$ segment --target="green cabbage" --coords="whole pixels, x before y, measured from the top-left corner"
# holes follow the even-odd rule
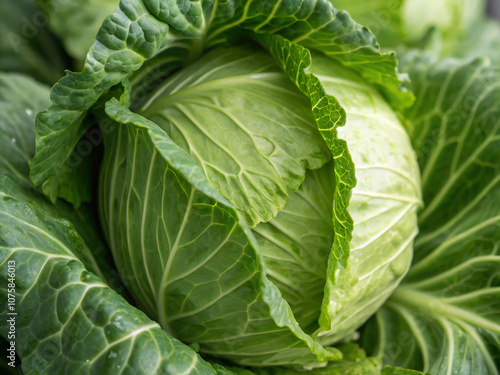
[[[2,13],[2,31],[18,45],[1,42],[0,70],[25,72],[51,83],[62,66],[79,66],[89,47],[81,73],[68,72],[51,90],[25,76],[0,72],[0,296],[0,333],[8,353],[14,346],[25,374],[126,374],[313,375],[417,375],[421,371],[439,375],[497,375],[500,355],[499,207],[500,87],[496,33],[499,24],[483,20],[481,1],[363,1],[293,0],[267,1],[157,0],[59,1],[25,0]],[[17,33],[36,21],[38,30],[28,38],[12,39]],[[12,356],[0,366],[7,374],[19,360]],[[381,47],[399,46],[399,61],[394,52],[381,53]],[[11,311],[17,312],[14,337]]]
[[[100,182],[100,209],[108,240],[124,280],[142,309],[161,323],[164,328],[185,342],[198,342],[202,352],[227,358],[244,365],[304,365],[335,358],[311,339],[328,346],[351,334],[381,306],[407,272],[411,260],[413,239],[417,232],[416,211],[420,204],[419,171],[407,134],[394,113],[378,92],[355,73],[320,55],[314,55],[309,71],[317,77],[328,95],[335,95],[344,106],[350,126],[339,129],[339,136],[347,142],[356,170],[357,186],[353,189],[349,207],[354,226],[350,257],[345,266],[335,268],[332,252],[335,233],[333,217],[336,186],[332,156],[318,130],[307,99],[261,48],[249,46],[215,49],[192,65],[171,76],[155,89],[134,114],[115,102],[106,104],[106,114],[117,122],[114,132],[105,135],[105,153]]]

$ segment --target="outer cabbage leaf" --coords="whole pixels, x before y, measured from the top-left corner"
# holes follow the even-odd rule
[[[142,313],[128,304],[125,300],[95,276],[84,268],[78,257],[78,251],[85,245],[70,223],[44,208],[44,202],[37,192],[25,188],[8,175],[0,173],[1,198],[0,211],[1,242],[0,257],[2,287],[0,291],[3,300],[7,300],[8,266],[15,261],[16,269],[15,315],[16,323],[16,349],[21,358],[24,374],[51,373],[75,373],[84,374],[107,373],[125,370],[151,374],[215,374],[214,370],[192,350],[169,335]],[[11,310],[3,303],[0,312],[0,333],[7,338]]]
[[[372,34],[349,18],[346,13],[338,13],[327,0],[316,1],[264,2],[257,1],[215,2],[210,1],[188,2],[170,0],[158,1],[132,1],[121,1],[117,10],[105,20],[88,55],[83,71],[78,74],[69,72],[51,91],[51,107],[37,117],[37,154],[31,164],[31,177],[35,185],[53,201],[59,196],[77,205],[81,202],[90,199],[89,186],[87,180],[89,166],[84,162],[77,168],[71,167],[70,158],[79,150],[74,150],[81,136],[91,125],[83,121],[88,109],[94,105],[101,95],[139,69],[145,61],[160,53],[164,56],[159,63],[165,63],[170,68],[169,49],[174,48],[173,60],[177,62],[180,48],[189,49],[187,56],[196,57],[206,45],[212,45],[226,41],[229,35],[238,34],[238,30],[245,30],[242,34],[261,33],[280,33],[291,39],[319,49],[359,72],[364,78],[378,87],[398,106],[411,105],[412,95],[403,88],[396,71],[396,60],[393,54],[385,55],[381,54]]]
[[[0,73],[0,129],[0,170],[11,175],[26,187],[31,189],[32,185],[29,180],[29,168],[28,161],[34,156],[35,142],[35,114],[49,103],[49,89],[31,78],[21,75]],[[85,240],[85,246],[75,250],[79,258],[89,270],[97,275],[110,285],[122,291],[122,287],[111,270],[109,264],[113,264],[109,254],[101,239],[92,213],[89,207],[83,206],[76,210],[63,202],[58,202],[56,209],[39,198],[39,204],[52,215],[63,217],[71,221],[77,231]],[[30,97],[26,96],[25,90],[30,91]]]
[[[411,138],[418,155],[421,169],[424,201],[426,205],[419,218],[421,232],[415,243],[415,261],[406,279],[386,305],[369,324],[364,333],[365,347],[373,348],[372,355],[381,355],[385,363],[420,369],[436,374],[498,374],[500,351],[500,287],[499,279],[500,257],[498,252],[500,241],[500,166],[498,162],[500,158],[500,72],[490,67],[487,59],[465,60],[448,59],[437,63],[431,63],[425,58],[411,59],[410,55],[406,64],[414,80],[417,99],[416,105],[406,114],[411,122]]]
[[[9,319],[15,319],[15,347],[22,361],[22,368],[25,374],[53,373],[62,374],[75,373],[88,374],[130,371],[152,374],[216,374],[214,370],[192,350],[169,335],[142,313],[128,304],[123,298],[93,274],[104,276],[108,282],[114,281],[104,255],[105,250],[86,210],[75,211],[66,204],[51,205],[27,183],[27,161],[34,148],[34,123],[27,110],[36,111],[48,101],[49,90],[30,79],[20,76],[9,76],[1,74],[0,79],[0,105],[8,109],[0,120],[0,263],[1,295],[3,303],[0,307],[0,334],[11,341]],[[15,292],[11,291],[12,270],[14,266]],[[19,88],[29,89],[31,95],[29,100]],[[16,299],[13,305],[7,303],[8,299]],[[90,273],[82,263],[95,273]],[[15,131],[15,143],[11,140]]]

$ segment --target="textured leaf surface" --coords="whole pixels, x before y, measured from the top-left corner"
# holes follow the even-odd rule
[[[399,77],[397,71],[397,61],[394,53],[382,54],[373,34],[363,26],[354,22],[346,12],[340,12],[332,6],[331,2],[326,0],[310,1],[240,1],[229,3],[235,5],[231,13],[232,17],[228,19],[228,5],[220,5],[216,12],[207,36],[208,45],[215,39],[222,36],[236,26],[262,34],[277,34],[293,42],[319,51],[349,67],[357,72],[367,81],[377,86],[396,107],[406,107],[412,104],[413,96],[406,88],[404,80]]]
[[[225,197],[243,216],[251,227],[262,221],[268,221],[283,208],[289,195],[297,189],[304,179],[305,169],[316,169],[331,159],[331,154],[318,131],[310,109],[310,103],[279,68],[271,57],[256,46],[247,45],[236,48],[217,48],[193,64],[163,82],[140,109],[139,113],[159,125],[172,139],[200,163],[211,185]]]
[[[89,156],[75,148],[80,139],[93,123],[83,120],[89,108],[94,105],[101,95],[139,68],[146,59],[154,55],[162,44],[168,29],[167,24],[153,17],[143,3],[138,1],[121,2],[118,9],[104,21],[96,40],[88,54],[84,69],[81,73],[68,72],[51,90],[51,104],[48,110],[40,113],[37,117],[37,153],[31,163],[31,177],[34,184],[53,201],[59,196],[77,205],[84,201],[90,201],[90,168],[88,164]]]
[[[105,249],[97,234],[87,206],[76,211],[65,204],[51,205],[34,189],[29,186],[27,161],[34,151],[34,122],[33,113],[48,102],[49,89],[24,76],[1,74],[0,79],[0,105],[9,108],[0,119],[0,212],[0,294],[3,302],[0,308],[0,334],[6,338],[10,327],[7,319],[15,318],[16,350],[21,358],[24,374],[113,373],[125,371],[153,374],[215,374],[214,370],[191,350],[170,336],[141,312],[127,304],[125,300],[94,275],[102,276],[112,287],[121,287],[111,273]],[[14,266],[14,288],[9,285],[12,273],[8,266]],[[14,305],[7,305],[8,298],[16,300]],[[29,90],[31,96],[27,97],[23,90]]]
[[[4,109],[0,114],[0,171],[5,172],[13,176],[16,181],[31,189],[32,185],[29,179],[29,168],[28,161],[33,157],[35,149],[35,114],[49,102],[49,88],[24,75],[0,73],[0,108]],[[85,240],[86,245],[77,250],[79,258],[90,271],[94,273],[113,286],[123,289],[112,273],[108,263],[112,263],[109,255],[98,233],[95,221],[89,207],[83,206],[79,210],[75,210],[63,202],[58,202],[57,208],[49,206],[38,194],[32,194],[38,198],[39,204],[54,215],[66,218],[72,222],[78,232]],[[29,91],[31,95],[27,96],[25,90]]]
[[[403,88],[395,70],[396,62],[395,55],[381,55],[373,36],[370,32],[351,20],[347,14],[337,12],[328,1],[247,1],[223,2],[145,1],[134,0],[121,2],[117,10],[105,20],[89,53],[82,73],[68,73],[52,90],[50,107],[37,117],[37,155],[31,163],[31,177],[35,185],[52,200],[61,197],[77,205],[90,199],[89,174],[90,167],[87,156],[78,151],[77,142],[92,124],[82,120],[101,95],[139,69],[145,61],[160,53],[164,56],[157,63],[170,69],[178,64],[169,64],[169,47],[175,48],[173,61],[178,61],[179,49],[188,48],[187,58],[193,58],[199,55],[205,45],[214,45],[222,42],[242,28],[249,37],[253,32],[264,33],[281,33],[286,37],[318,49],[358,71],[366,80],[375,84],[398,106],[411,105],[412,95]],[[84,160],[75,166],[74,159],[78,156]],[[159,77],[158,72],[149,74],[155,79]]]
[[[141,312],[131,306],[98,278],[84,268],[77,255],[84,243],[68,221],[61,219],[49,210],[44,209],[44,201],[32,190],[25,189],[6,174],[0,173],[0,226],[1,230],[0,257],[2,287],[0,291],[3,300],[7,300],[8,266],[15,262],[15,275],[16,348],[22,360],[23,369],[26,374],[51,373],[65,374],[72,373],[86,374],[113,373],[124,371],[153,374],[209,374],[214,372],[208,364],[200,359],[195,352],[170,336]],[[9,329],[7,304],[2,304],[0,312],[0,332],[5,338]]]
[[[376,341],[374,355],[381,355],[386,363],[419,369],[435,374],[498,374],[498,360],[500,352],[500,287],[499,280],[500,258],[499,254],[500,194],[500,110],[500,76],[498,71],[488,66],[488,61],[481,59],[465,61],[447,59],[439,63],[429,64],[425,57],[408,62],[408,66],[416,85],[417,103],[407,115],[412,123],[411,138],[419,157],[422,174],[423,193],[425,206],[419,217],[421,232],[416,241],[415,260],[407,278],[365,331],[366,345],[371,348]]]
[[[245,365],[311,364],[339,359],[338,351],[323,348],[299,328],[288,305],[276,287],[266,279],[262,258],[257,244],[244,220],[230,204],[211,187],[201,167],[162,130],[155,124],[125,109],[115,99],[107,104],[107,114],[121,124],[106,139],[106,153],[101,177],[100,198],[102,222],[107,223],[105,230],[123,279],[143,310],[160,321],[163,327],[185,342],[199,342],[201,352],[217,355]]]

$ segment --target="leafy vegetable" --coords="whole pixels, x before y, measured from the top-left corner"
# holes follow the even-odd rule
[[[227,358],[244,365],[310,365],[341,358],[335,349],[322,346],[312,338],[322,335],[321,343],[330,344],[350,334],[375,311],[407,271],[411,255],[411,243],[416,231],[415,209],[419,203],[418,172],[406,134],[389,107],[365,79],[379,86],[397,107],[411,103],[410,93],[400,91],[393,55],[384,56],[378,53],[370,34],[351,21],[345,13],[338,13],[327,3],[295,4],[293,9],[278,6],[269,16],[285,15],[300,26],[283,29],[283,36],[320,50],[359,72],[364,79],[351,72],[354,80],[367,87],[366,101],[379,101],[368,112],[388,111],[388,120],[399,132],[396,142],[403,145],[401,168],[410,169],[410,177],[394,184],[389,196],[377,195],[383,205],[372,213],[364,213],[363,221],[385,209],[383,201],[409,188],[405,209],[402,213],[395,207],[388,237],[382,236],[380,242],[391,240],[392,247],[381,264],[363,264],[363,253],[348,267],[349,243],[353,226],[347,208],[350,192],[355,183],[353,164],[345,141],[337,139],[337,127],[345,123],[345,114],[335,98],[322,89],[320,78],[305,72],[311,61],[308,49],[271,33],[254,36],[272,56],[252,47],[214,50],[160,84],[140,103],[131,103],[138,114],[127,111],[127,84],[119,102],[111,100],[105,104],[106,115],[119,124],[113,132],[104,129],[105,151],[100,186],[100,209],[107,236],[122,277],[143,310],[158,320],[163,327],[184,341],[200,343],[200,351]],[[304,179],[306,169],[318,169],[333,157],[336,179],[325,221],[328,230],[334,214],[335,239],[314,250],[324,253],[315,288],[315,306],[300,312],[302,300],[288,304],[277,287],[267,279],[261,249],[248,229],[275,217]],[[54,174],[54,164],[44,171],[46,142],[63,143],[58,151],[66,154],[77,141],[86,122],[80,114],[94,104],[109,80],[114,81],[121,74],[102,74],[99,84],[83,102],[74,106],[67,106],[68,89],[78,91],[79,86],[69,86],[70,76],[54,87],[52,106],[38,118],[40,154],[32,161],[32,177],[53,200],[57,194],[77,204],[89,194],[81,186],[74,186],[65,164]],[[213,46],[215,35],[222,35],[234,25],[217,13],[204,24],[194,17],[202,10],[191,7],[185,14],[190,23],[170,21],[179,34],[200,35],[199,27],[205,28],[207,45]],[[128,21],[127,6],[145,13],[151,11],[133,3],[122,4],[118,11],[105,22],[89,55],[98,52],[114,32],[111,23]],[[311,23],[326,25],[321,30],[303,29],[297,14],[311,5],[331,16],[311,16]],[[243,29],[273,30],[278,19],[266,17],[258,24],[254,18],[235,22]],[[379,231],[388,231],[385,225],[372,230],[371,236],[358,236],[359,248],[370,248]],[[90,74],[94,60],[90,57],[79,81],[87,85],[100,74]],[[362,211],[366,196],[376,193],[371,178],[357,203]],[[139,52],[147,58],[156,52],[162,42],[158,41]],[[381,157],[375,168],[392,168],[389,153]],[[340,324],[331,317],[340,317],[343,309],[351,318]],[[153,9],[158,21],[169,21],[169,15]],[[356,37],[346,45],[343,41],[345,31]],[[337,35],[338,42],[324,46],[320,43]],[[396,239],[392,231],[398,232],[399,220],[405,228]],[[246,15],[254,11],[250,1],[243,10]],[[271,264],[269,274],[280,275],[283,270],[274,270]],[[152,32],[145,25],[139,24],[141,32]],[[65,126],[78,116],[79,120],[71,127]],[[340,64],[328,68],[346,71]],[[98,103],[94,113],[102,120]],[[73,169],[71,175],[81,175],[80,169]],[[325,80],[336,80],[325,71]],[[370,157],[360,150],[359,159]],[[367,290],[363,286],[371,283],[374,287]],[[341,88],[332,85],[333,94]],[[377,303],[373,302],[373,294],[379,296]],[[376,127],[382,119],[372,121]]]
[[[499,24],[484,17],[484,1],[412,0],[347,2],[343,0],[229,1],[142,0],[72,1],[24,0],[1,11],[2,29],[8,38],[37,20],[36,31],[16,44],[0,42],[0,119],[0,291],[5,302],[0,306],[0,333],[18,353],[0,364],[6,373],[17,365],[26,374],[99,374],[337,375],[498,374],[500,366],[499,246],[500,188],[499,184],[500,72],[497,47]],[[15,70],[52,84],[62,68],[70,68],[51,91]],[[80,74],[69,70],[83,66]]]

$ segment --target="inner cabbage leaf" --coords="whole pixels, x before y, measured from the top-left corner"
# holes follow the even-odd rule
[[[328,313],[332,318],[330,332],[320,332],[320,342],[329,343],[337,341],[356,328],[373,314],[390,295],[408,271],[413,253],[413,241],[418,232],[417,219],[417,210],[421,206],[420,175],[416,159],[408,134],[396,115],[377,91],[363,81],[357,74],[318,54],[314,56],[310,71],[318,77],[328,93],[334,95],[347,112],[347,125],[338,129],[339,137],[346,140],[355,166],[357,183],[349,203],[349,210],[354,223],[348,266],[336,271],[334,283],[325,298],[322,314]]]
[[[304,179],[305,169],[317,169],[331,159],[331,155],[316,126],[307,98],[298,91],[269,56],[261,49],[249,45],[235,48],[219,49],[207,54],[198,61],[165,81],[154,91],[138,112],[162,127],[172,139],[200,163],[212,186],[222,194],[243,215],[250,226],[271,219],[284,207],[289,195],[295,191]]]
[[[316,329],[324,293],[327,270],[327,265],[335,233],[332,218],[332,213],[335,184],[332,161],[320,169],[307,172],[305,180],[297,192],[291,195],[284,209],[279,212],[277,217],[267,223],[262,223],[253,228],[255,234],[263,253],[266,264],[267,277],[277,285],[292,309],[297,320],[306,332],[312,333]]]

